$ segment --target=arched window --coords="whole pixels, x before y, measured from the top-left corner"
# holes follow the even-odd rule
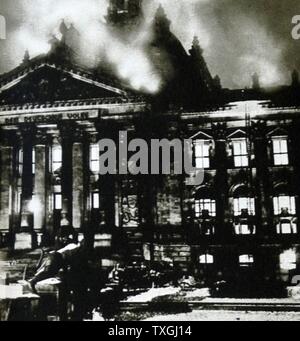
[[[294,196],[282,195],[280,195],[273,198],[274,210],[274,215],[278,216],[279,215],[295,215],[296,213],[296,200]]]
[[[246,185],[243,185],[236,187],[234,191],[233,192],[233,204],[234,216],[238,217],[239,216],[246,217],[250,215],[254,216],[255,214],[255,200],[252,196],[247,186]]]
[[[296,200],[295,196],[291,195],[287,185],[283,184],[278,184],[280,185],[275,186],[274,191],[273,203],[274,211],[274,215],[277,216],[283,216],[296,215]]]
[[[277,234],[297,234],[297,224],[293,222],[279,222],[277,225]]]
[[[215,217],[216,215],[216,200],[212,198],[213,193],[212,189],[206,187],[202,187],[196,192],[195,199],[195,215],[197,218],[202,217]]]

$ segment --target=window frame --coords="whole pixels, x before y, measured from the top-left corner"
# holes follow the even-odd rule
[[[233,138],[231,139],[232,147],[233,159],[234,167],[237,168],[245,168],[249,167],[250,163],[250,159],[247,145],[248,141],[247,137],[242,137],[238,138]],[[236,153],[236,151],[237,145],[240,151]],[[246,143],[242,146],[242,142]],[[236,161],[239,160],[239,162]]]
[[[293,216],[297,214],[296,203],[296,196],[286,195],[281,194],[273,197],[273,212],[274,216],[281,216],[283,208],[287,208],[288,210],[289,215]],[[289,207],[284,207],[284,206],[280,204],[280,198],[284,198],[289,200]]]
[[[277,137],[272,137],[272,147],[273,165],[276,166],[288,166],[290,163],[289,155],[288,136],[275,136]],[[280,156],[281,159],[283,156],[286,157],[286,162],[282,161],[282,160],[278,162],[275,160]],[[277,149],[275,145],[276,142],[279,142],[278,149],[278,151],[274,150]],[[285,142],[285,147],[282,146],[282,143]]]
[[[51,172],[54,173],[58,171],[62,166],[63,162],[63,153],[62,146],[58,144],[57,145],[53,145],[51,149]],[[59,160],[57,159],[56,161],[56,150],[59,150],[59,154],[58,155],[60,156]],[[57,166],[58,165],[60,166]]]
[[[91,194],[91,209],[94,210],[99,210],[100,208],[100,192],[98,191],[93,191]],[[96,199],[97,204],[96,206],[98,206],[99,207],[95,207],[95,201],[95,196],[97,196],[97,201]]]
[[[194,159],[195,165],[197,169],[210,169],[211,167],[211,141],[207,139],[196,139],[193,141],[194,153]],[[197,153],[198,149],[200,152],[198,156]]]
[[[239,266],[242,267],[248,267],[248,268],[253,266],[255,262],[254,259],[254,255],[252,254],[241,254],[243,255],[239,255]],[[247,260],[243,261],[243,257],[247,257]]]
[[[35,175],[36,173],[36,153],[35,146],[33,146],[32,151],[32,175]]]
[[[199,255],[199,256],[198,260],[200,265],[211,265],[215,264],[215,259],[214,255],[206,253],[207,254],[203,254]],[[203,259],[206,261],[202,262],[202,260]]]
[[[241,196],[243,197],[234,197],[233,200],[233,208],[234,216],[236,217],[240,217],[242,214],[242,210],[247,208],[249,216],[255,216],[256,212],[255,207],[255,198],[253,197],[247,197]],[[247,207],[245,208],[240,206],[244,206],[242,205],[241,205],[241,200],[247,200]]]
[[[90,170],[95,174],[99,174],[100,170],[100,147],[98,143],[94,143],[90,145],[89,163]],[[96,158],[93,158],[93,150],[96,149],[97,149],[98,153]],[[94,165],[96,165],[96,168],[94,168]]]
[[[22,146],[20,149],[19,147],[18,154],[18,171],[20,176],[24,175],[23,174],[24,160],[24,152]]]
[[[54,193],[53,194],[53,210],[57,211],[61,211],[63,208],[63,200],[62,193],[60,192],[56,192]],[[59,204],[60,202],[60,208],[57,208],[57,197],[60,197]]]
[[[296,223],[292,222],[288,223],[282,222],[284,223],[280,222],[276,225],[276,233],[279,235],[297,235],[298,233],[298,227]],[[283,226],[284,226],[287,225],[289,226],[289,232],[284,232],[284,230]]]
[[[210,218],[211,217],[216,217],[216,200],[211,198],[197,198],[199,199],[195,199],[195,217],[197,218],[201,218],[203,210],[208,210],[204,207],[207,205],[209,205],[209,209],[208,209]]]
[[[297,261],[297,252],[295,251],[296,250],[292,248],[287,250],[286,250],[279,255],[279,263],[280,269],[289,271],[297,269],[298,262]],[[294,258],[292,259],[288,259],[292,257]]]

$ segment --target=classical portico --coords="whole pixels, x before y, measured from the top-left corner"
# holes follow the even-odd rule
[[[42,62],[33,67],[25,67],[22,73],[17,73],[0,84],[0,93],[12,93],[15,104],[6,103],[0,106],[1,160],[0,232],[2,245],[7,243],[12,247],[29,248],[53,243],[59,228],[63,225],[70,225],[81,235],[89,229],[99,230],[101,226],[117,226],[120,220],[118,210],[119,199],[117,194],[108,200],[108,196],[103,191],[108,190],[102,184],[99,174],[99,152],[94,148],[102,135],[114,139],[113,133],[107,131],[113,119],[117,131],[118,122],[129,121],[148,108],[144,100],[131,95],[124,90],[91,79],[79,72],[67,70]],[[84,90],[93,94],[98,91],[100,97],[78,101],[76,93],[74,100],[61,98],[63,89],[55,89],[60,99],[55,101],[40,101],[41,89],[26,87],[26,77],[34,77],[44,83],[48,75],[46,94],[52,86],[53,71],[63,79],[67,78],[74,81],[79,89],[82,85]],[[25,96],[35,99],[32,103],[23,103]],[[113,180],[111,185],[118,188]]]

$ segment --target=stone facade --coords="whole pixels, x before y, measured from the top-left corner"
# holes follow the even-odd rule
[[[86,238],[104,267],[111,265],[113,256],[117,255],[125,260],[172,261],[179,267],[199,275],[204,282],[238,278],[239,291],[254,281],[270,285],[276,280],[288,284],[299,269],[300,161],[300,107],[293,95],[300,93],[299,85],[267,97],[257,90],[231,91],[221,89],[212,78],[205,64],[199,42],[195,39],[190,57],[180,55],[188,64],[190,71],[197,67],[192,86],[197,97],[184,96],[183,103],[173,102],[169,92],[172,85],[153,98],[118,85],[115,79],[110,81],[59,59],[53,49],[48,55],[29,60],[13,71],[0,77],[0,246],[15,249],[34,248],[53,245],[62,227],[71,226],[76,230],[78,238]],[[129,139],[192,139],[194,143],[194,162],[205,167],[204,183],[199,186],[187,186],[185,175],[99,175],[99,140],[106,137],[118,144],[119,131],[126,131]],[[169,24],[161,7],[155,20],[163,20],[170,39]],[[203,104],[197,95],[203,88],[210,101]],[[288,102],[278,103],[278,99],[288,98],[287,93],[291,96]]]

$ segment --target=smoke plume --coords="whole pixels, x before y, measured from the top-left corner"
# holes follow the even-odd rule
[[[8,40],[0,43],[0,72],[8,71],[20,63],[27,48],[32,56],[49,51],[48,41],[52,34],[59,36],[58,27],[64,17],[67,23],[73,23],[80,33],[84,62],[90,65],[96,62],[99,55],[104,51],[115,64],[119,75],[123,78],[129,79],[135,88],[147,87],[147,91],[154,92],[159,86],[159,76],[153,72],[153,68],[143,48],[149,36],[149,25],[160,2],[163,6],[172,24],[172,30],[182,42],[186,50],[190,48],[193,36],[197,35],[204,50],[204,55],[212,74],[220,74],[223,86],[234,88],[251,85],[251,75],[256,71],[260,76],[262,85],[267,86],[290,83],[290,72],[295,68],[300,69],[299,41],[293,40],[291,36],[292,25],[291,20],[294,15],[300,14],[300,2],[296,0],[159,0],[144,0],[144,8],[146,23],[130,45],[108,32],[104,24],[108,0],[13,0],[1,0],[0,13],[6,16],[8,24]]]

